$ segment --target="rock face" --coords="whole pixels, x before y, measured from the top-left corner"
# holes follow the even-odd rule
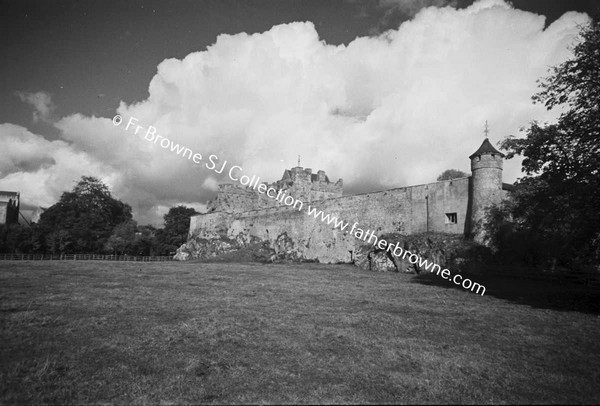
[[[278,262],[282,261],[305,262],[309,261],[297,248],[293,240],[286,233],[282,233],[274,242],[261,240],[256,237],[239,235],[236,239],[231,239],[225,236],[219,236],[211,238],[191,238],[178,249],[174,259],[185,261],[186,260],[193,259],[245,262],[247,261],[260,262]]]
[[[306,257],[306,247],[299,247],[297,242],[286,233],[282,233],[272,240],[264,240],[241,233],[234,240],[224,235],[211,238],[190,238],[188,242],[180,247],[175,258],[180,260],[199,259],[211,261],[262,262],[319,262],[316,258]],[[397,233],[381,234],[377,239],[383,239],[395,247],[397,243],[405,250],[418,255],[423,259],[437,264],[444,269],[450,269],[454,272],[467,271],[476,273],[479,265],[483,263],[489,250],[459,235],[436,233],[424,233],[413,235],[405,235]],[[420,273],[426,271],[417,263],[410,263],[407,257],[397,256],[386,250],[382,250],[371,244],[362,243],[354,249],[352,257],[348,262],[366,270],[380,272]]]
[[[382,235],[381,237],[394,246],[397,242],[405,250],[418,255],[424,259],[437,264],[444,268],[465,271],[474,272],[480,263],[484,263],[484,257],[488,254],[488,250],[478,244],[456,235],[435,233],[425,233],[413,235],[404,235],[396,233]],[[402,257],[396,256],[389,252],[381,250],[371,245],[363,245],[356,253],[355,264],[363,269],[382,272],[386,271],[412,273],[419,273],[425,271],[418,263],[414,264],[408,261],[408,256]]]

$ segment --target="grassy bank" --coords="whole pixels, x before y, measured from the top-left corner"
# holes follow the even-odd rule
[[[412,275],[366,272],[351,266],[171,263],[53,262],[0,262],[1,403],[151,403],[155,404],[212,403],[600,403],[600,320],[597,315],[539,308],[460,290],[414,282]]]

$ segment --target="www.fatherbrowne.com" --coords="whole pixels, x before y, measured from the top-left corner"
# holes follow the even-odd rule
[[[352,226],[349,232],[354,235],[355,238],[372,244],[381,250],[384,250],[399,258],[406,259],[412,264],[418,264],[420,270],[430,271],[447,280],[451,280],[455,284],[476,293],[481,293],[482,297],[486,290],[485,286],[462,277],[459,273],[450,278],[451,272],[447,269],[442,269],[440,265],[423,258],[419,255],[411,252],[400,247],[400,241],[394,245],[387,242],[385,239],[379,238],[370,230],[365,231],[357,227],[359,223],[355,222]],[[340,230],[345,231],[349,224],[327,214],[325,215],[322,211],[308,205],[308,215],[312,215],[316,219],[320,217],[321,221],[340,229]]]
[[[357,239],[372,244],[381,250],[385,250],[394,256],[406,259],[413,265],[418,263],[420,270],[429,271],[466,289],[484,295],[486,288],[478,283],[472,281],[457,274],[450,278],[451,274],[448,269],[444,269],[439,265],[424,259],[419,255],[402,248],[399,241],[394,245],[381,238],[377,237],[371,230],[364,230],[358,227],[359,223],[355,221],[349,232]],[[235,177],[244,170],[238,165],[230,165],[228,173],[230,179],[239,183],[286,205],[302,211],[304,204],[301,200],[288,195],[282,190],[278,191],[264,183],[260,183],[260,177],[244,175],[240,177]],[[167,138],[157,134],[157,129],[150,125],[144,135],[144,139],[155,144],[159,143],[161,147],[170,149],[183,157],[189,152],[188,159],[192,159],[198,165],[202,159],[202,155],[178,144]],[[306,214],[343,231],[346,231],[349,224],[309,205]],[[219,174],[223,173],[227,167],[227,160],[217,166],[218,157],[212,153],[205,165],[207,169],[212,170]],[[134,134],[140,136],[144,133],[137,134],[145,128],[138,124],[138,119],[130,117],[124,130],[134,129]],[[118,126],[124,121],[119,114],[113,118],[113,125]]]

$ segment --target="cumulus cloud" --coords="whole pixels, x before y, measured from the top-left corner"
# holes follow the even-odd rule
[[[585,14],[567,13],[544,30],[545,17],[516,9],[501,0],[482,0],[460,11],[451,7],[427,7],[416,14],[413,19],[376,37],[358,38],[346,46],[333,46],[321,41],[312,22],[299,22],[276,26],[261,34],[220,35],[212,46],[181,59],[164,59],[149,85],[149,98],[136,104],[121,103],[117,111],[126,119],[135,116],[143,127],[156,126],[157,133],[204,155],[200,166],[127,131],[113,125],[110,118],[86,117],[78,114],[62,118],[56,123],[63,140],[51,153],[33,152],[31,168],[14,159],[6,164],[7,178],[35,182],[43,190],[45,182],[54,182],[65,190],[73,186],[61,177],[70,165],[78,159],[83,168],[93,168],[108,181],[115,195],[132,205],[138,221],[160,223],[166,207],[187,202],[196,202],[199,209],[214,195],[217,184],[228,179],[202,166],[210,154],[216,154],[221,162],[242,166],[245,172],[267,181],[277,180],[285,169],[296,165],[298,155],[302,155],[302,166],[325,170],[333,181],[343,176],[346,192],[353,193],[431,182],[445,169],[456,168],[469,172],[468,156],[481,145],[485,120],[489,122],[493,144],[532,120],[553,121],[557,114],[531,104],[530,96],[536,91],[536,79],[547,74],[547,68],[563,61],[570,55],[568,46],[575,40],[579,25],[588,20]],[[520,162],[508,161],[505,165],[504,180],[512,183],[519,174]],[[66,158],[66,164],[59,159],[59,152]],[[47,196],[57,196],[46,189]],[[81,170],[73,169],[79,178]]]
[[[71,190],[80,176],[96,176],[108,183],[114,183],[116,175],[113,169],[84,152],[75,150],[70,144],[62,140],[50,141],[41,136],[32,133],[23,127],[11,124],[0,124],[0,190],[20,191],[22,200],[25,205],[36,205],[47,207],[55,203],[64,191]]]
[[[47,122],[52,122],[52,114],[55,109],[55,106],[51,99],[51,97],[48,93],[40,92],[33,93],[17,91],[15,94],[21,101],[29,104],[34,107],[33,118],[33,122],[36,123],[40,121]]]
[[[390,9],[395,9],[407,14],[414,15],[422,9],[433,6],[436,7],[441,7],[450,5],[455,6],[457,2],[454,0],[379,0],[379,7]]]
[[[456,7],[457,1],[455,0],[379,0],[377,7],[385,11],[378,26],[372,29],[372,34],[378,34],[386,27],[395,22],[403,21],[410,17],[414,17],[418,12],[425,8],[432,7],[445,7],[447,6]]]
[[[0,126],[3,139],[3,147],[0,151],[0,178],[16,172],[34,172],[52,165],[56,163],[48,147],[51,143],[40,137],[28,132],[25,128],[9,124],[4,124]]]

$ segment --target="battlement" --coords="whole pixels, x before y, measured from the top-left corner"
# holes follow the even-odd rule
[[[353,262],[353,253],[361,249],[363,242],[358,234],[351,230],[370,230],[372,235],[378,236],[389,233],[410,234],[436,232],[482,238],[480,224],[488,210],[506,196],[510,187],[502,183],[502,163],[504,156],[486,139],[471,157],[472,176],[360,194],[342,196],[344,181],[331,182],[326,173],[299,166],[285,170],[281,179],[271,184],[262,183],[260,193],[255,186],[244,187],[237,184],[220,185],[217,198],[209,204],[209,213],[192,216],[190,222],[190,242],[183,248],[191,250],[192,257],[215,255],[221,249],[231,249],[232,239],[242,244],[257,240],[266,242],[279,254],[306,259],[316,259],[322,262]],[[290,196],[307,204],[300,210],[295,206],[283,204],[275,195],[280,194]],[[222,245],[213,245],[220,239],[225,239]]]
[[[277,193],[281,191],[303,202],[309,202],[343,196],[343,180],[341,179],[334,183],[330,181],[324,170],[320,170],[314,175],[311,168],[303,168],[299,166],[284,171],[281,179],[272,183],[263,182],[267,189],[271,188]],[[267,208],[281,206],[282,203],[263,193],[259,193],[255,188],[232,183],[219,184],[217,198],[208,203],[208,212],[240,213]]]
[[[311,168],[304,168],[298,166],[284,171],[282,178],[275,183],[282,185],[294,183],[310,183],[312,188],[315,190],[321,190],[319,189],[327,190],[327,186],[331,185],[343,187],[343,180],[339,179],[335,184],[331,182],[326,174],[324,170],[320,170],[314,175]]]

